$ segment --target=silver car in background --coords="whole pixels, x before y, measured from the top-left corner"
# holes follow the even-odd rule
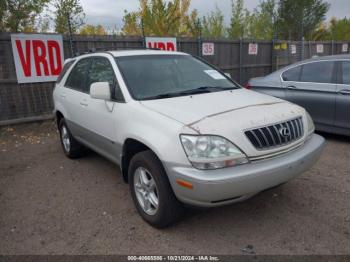
[[[350,106],[350,55],[336,55],[332,56],[317,57],[290,65],[264,77],[252,78],[245,87],[253,90],[287,100],[303,107],[310,113],[315,123],[317,130],[322,131],[346,135],[350,135],[350,116],[349,112]]]

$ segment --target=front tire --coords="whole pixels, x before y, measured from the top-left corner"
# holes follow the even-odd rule
[[[64,119],[65,118],[62,118],[59,123],[59,127],[60,139],[63,150],[66,156],[73,159],[82,156],[84,152],[84,148],[72,135]]]
[[[162,164],[152,151],[147,150],[136,154],[131,160],[128,172],[130,189],[133,201],[139,213],[144,220],[151,225],[157,228],[163,228],[172,224],[180,218],[183,212],[183,206],[176,198],[173,192]]]

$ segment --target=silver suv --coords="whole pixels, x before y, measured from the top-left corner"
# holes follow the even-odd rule
[[[138,51],[121,51],[97,53],[85,55],[66,61],[63,71],[57,82],[53,95],[57,120],[62,146],[65,154],[71,159],[82,155],[86,146],[104,156],[119,166],[125,182],[129,183],[131,194],[136,207],[142,218],[155,227],[163,227],[169,225],[181,216],[185,204],[193,206],[210,207],[228,204],[244,200],[263,190],[282,184],[310,168],[320,156],[325,140],[314,132],[313,121],[305,110],[301,107],[279,99],[244,89],[214,67],[186,53],[145,50]]]

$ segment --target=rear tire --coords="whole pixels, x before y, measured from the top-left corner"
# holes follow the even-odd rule
[[[77,158],[83,155],[84,151],[85,151],[83,146],[73,137],[66,123],[64,118],[62,118],[59,123],[59,127],[60,139],[63,150],[66,156],[72,159]]]
[[[136,154],[131,160],[128,172],[129,184],[133,201],[141,217],[148,223],[154,227],[159,228],[163,228],[174,223],[182,216],[184,208],[182,204],[177,199],[173,192],[167,176],[161,162],[152,151],[148,150]]]

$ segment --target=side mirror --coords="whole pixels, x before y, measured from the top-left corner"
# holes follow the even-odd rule
[[[107,100],[111,100],[111,93],[110,86],[108,82],[96,82],[90,85],[90,97],[96,99]]]
[[[232,78],[230,73],[225,73],[225,75],[231,79]]]

